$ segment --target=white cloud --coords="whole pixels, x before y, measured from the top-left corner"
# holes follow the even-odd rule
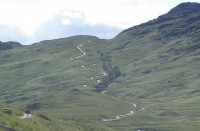
[[[148,20],[156,17],[168,11],[167,7],[166,6],[159,3],[152,3],[151,1],[147,0],[117,0],[104,0],[100,2],[100,0],[94,0],[97,2],[90,2],[92,3],[88,5],[90,6],[85,6],[84,11],[85,19],[86,23],[93,24],[91,25],[100,24],[104,24],[124,29],[134,25],[139,24]],[[94,10],[96,11],[91,11]]]
[[[33,35],[35,31],[39,28],[41,24],[51,19],[55,15],[61,13],[65,17],[76,19],[82,19],[84,23],[94,25],[99,24],[103,24],[112,26],[120,28],[126,28],[133,25],[138,24],[158,15],[166,11],[166,8],[162,5],[151,3],[147,0],[72,0],[74,1],[68,0],[27,0],[29,1],[21,0],[4,0],[0,2],[0,19],[0,25],[6,25],[19,26],[25,33],[29,35]],[[69,19],[67,22],[66,19],[64,23],[69,25]],[[148,11],[152,9],[155,10]]]
[[[7,25],[16,26],[20,27],[22,31],[29,35],[35,34],[34,33],[41,24],[43,22],[51,18],[52,18],[51,10],[45,10],[43,6],[42,8],[42,5],[33,4],[31,3],[27,3],[21,0],[12,1],[7,0],[9,1],[0,1],[0,16],[2,19],[0,20],[0,24],[3,25]]]
[[[83,17],[82,13],[80,11],[70,10],[65,10],[63,11],[62,12],[62,16],[64,17],[68,17],[74,19],[82,19]]]
[[[65,19],[67,18],[63,19],[62,20],[63,25],[67,25],[71,24],[71,20],[69,19]]]
[[[128,0],[0,0],[0,25],[3,25],[13,27],[17,27],[27,35],[34,36],[38,30],[43,27],[45,23],[47,23],[53,19],[57,16],[62,17],[58,20],[65,25],[71,25],[75,23],[80,23],[91,26],[104,25],[109,26],[120,29],[124,29],[147,21],[153,19],[162,14],[168,11],[179,3],[188,1],[190,0]],[[193,0],[197,2],[200,2],[199,0]]]

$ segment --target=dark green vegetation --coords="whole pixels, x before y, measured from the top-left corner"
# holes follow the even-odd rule
[[[7,50],[11,49],[22,46],[20,43],[16,42],[11,42],[13,41],[7,42],[1,42],[0,40],[0,50]]]
[[[110,84],[116,80],[117,78],[121,76],[121,72],[119,68],[117,66],[113,67],[112,63],[112,59],[111,58],[110,53],[107,52],[103,50],[99,50],[96,52],[100,55],[100,59],[102,62],[102,69],[106,72],[107,72],[106,76],[102,78],[101,82],[96,84],[94,87],[96,88],[96,91],[102,91],[106,89],[109,85]]]
[[[179,5],[166,14],[146,23],[127,29],[111,40],[104,40],[89,36],[77,36],[55,40],[45,41],[28,46],[19,47],[9,50],[0,51],[0,98],[6,102],[21,108],[26,106],[34,110],[34,114],[42,114],[46,116],[38,115],[47,121],[47,117],[63,128],[57,130],[62,130],[66,127],[78,130],[139,130],[146,131],[153,130],[157,131],[174,130],[187,131],[191,130],[198,131],[200,127],[200,87],[199,89],[200,79],[200,4],[196,3],[184,3]],[[117,121],[103,122],[102,119],[108,119],[120,114],[125,114],[132,110],[134,114]],[[104,94],[93,91],[102,84],[103,90],[109,90]],[[80,47],[87,55],[78,58],[74,58],[84,54],[76,46],[83,45]],[[134,103],[138,106],[134,108],[130,103]],[[103,71],[107,73],[107,76],[103,75]],[[98,85],[97,80],[101,80]],[[145,108],[144,112],[141,108]]]

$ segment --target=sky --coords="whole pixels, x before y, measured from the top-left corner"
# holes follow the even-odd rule
[[[25,45],[35,43],[44,40],[54,39],[67,37],[77,35],[91,35],[96,36],[100,38],[109,39],[114,37],[123,30],[128,28],[148,21],[156,18],[161,15],[167,13],[171,9],[179,4],[183,2],[196,2],[200,3],[200,0],[0,0],[0,41],[17,41]]]

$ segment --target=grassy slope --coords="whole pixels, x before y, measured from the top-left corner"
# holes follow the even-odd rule
[[[130,100],[135,100],[139,104],[147,109],[146,113],[134,117],[132,122],[129,121],[124,123],[124,126],[131,124],[129,123],[135,124],[137,128],[144,127],[171,130],[198,130],[199,128],[200,114],[199,89],[199,76],[200,72],[199,67],[200,62],[199,57],[200,49],[199,51],[200,21],[200,17],[198,13],[199,9],[198,10],[189,15],[187,15],[183,18],[179,17],[179,14],[168,14],[163,16],[158,19],[142,25],[128,29],[117,36],[112,43],[110,50],[113,50],[112,55],[114,64],[119,66],[126,75],[120,78],[113,84],[109,88],[111,95]],[[160,21],[165,18],[165,21],[161,22]]]
[[[57,128],[55,124],[55,127],[51,126],[52,122],[48,121],[45,120],[38,117],[36,116],[38,115],[32,115],[32,118],[28,119],[21,119],[18,117],[22,115],[22,111],[19,110],[10,106],[7,104],[0,102],[0,104],[1,110],[5,108],[8,108],[12,110],[12,115],[9,115],[4,113],[0,111],[0,124],[10,127],[18,131],[24,131],[22,130],[31,131],[40,131],[38,130],[48,131],[52,129],[56,129]],[[0,130],[4,130],[4,128],[2,127],[0,127]]]
[[[0,86],[0,97],[5,101],[20,107],[28,106],[34,109],[34,113],[44,114],[52,119],[60,128],[55,130],[63,130],[67,127],[72,130],[112,130],[111,128],[119,130],[135,130],[139,129],[144,130],[199,130],[199,109],[200,105],[199,100],[199,52],[199,33],[199,13],[194,12],[190,15],[176,14],[176,11],[163,16],[158,19],[136,27],[126,30],[111,40],[102,40],[95,37],[87,36],[79,36],[55,40],[41,42],[28,46],[0,52],[0,77],[1,81]],[[89,79],[95,76],[103,77],[102,73],[101,64],[97,51],[99,48],[110,50],[113,64],[119,66],[123,73],[123,77],[118,78],[114,83],[109,86],[107,94],[100,94],[93,91],[93,85],[98,81]],[[109,122],[102,122],[102,118],[112,118],[118,114],[124,114],[134,109],[132,105],[123,101],[135,102],[137,106],[134,110],[135,114],[119,121]],[[82,45],[81,49],[85,51],[87,55],[77,59],[71,59],[83,54],[76,48],[78,45]],[[147,111],[139,111],[143,106]],[[87,67],[82,69],[81,65]],[[186,12],[189,9],[181,10]],[[82,62],[76,60],[81,60]]]
[[[100,126],[92,124],[82,121],[76,121],[67,119],[67,120],[58,119],[57,117],[50,117],[43,114],[34,112],[32,115],[32,117],[27,119],[21,119],[18,117],[22,115],[22,111],[19,110],[2,102],[0,102],[0,105],[1,109],[8,108],[12,110],[12,116],[4,113],[0,111],[0,124],[3,125],[4,125],[4,127],[0,126],[0,131],[4,131],[6,130],[5,127],[6,126],[11,129],[14,129],[18,131],[53,131],[57,130],[62,131],[74,131],[97,130],[97,131],[112,130],[109,128],[104,126]]]
[[[52,116],[60,124],[64,122],[72,121],[72,126],[78,124],[79,130],[112,130],[109,128],[104,126],[102,120],[103,118],[112,117],[117,114],[127,112],[132,108],[132,106],[120,100],[117,100],[112,97],[103,95],[93,91],[93,85],[103,76],[99,57],[97,54],[97,50],[104,47],[108,43],[104,40],[101,40],[95,37],[85,36],[79,36],[70,38],[46,41],[21,48],[17,48],[12,50],[2,51],[0,52],[1,60],[1,65],[0,78],[3,82],[0,83],[1,97],[5,101],[13,104],[19,107],[23,107],[27,106],[34,110],[35,113],[43,113],[48,116]],[[84,45],[80,48],[86,52],[87,56],[85,56],[80,59],[72,59],[83,54],[77,49],[77,45]],[[92,80],[90,78],[98,75],[99,77]],[[88,68],[82,68],[81,66],[84,66]],[[87,85],[87,87],[83,87],[83,85]],[[90,69],[95,69],[95,71]]]

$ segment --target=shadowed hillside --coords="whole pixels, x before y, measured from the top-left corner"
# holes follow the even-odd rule
[[[20,43],[16,42],[11,42],[13,41],[7,42],[1,42],[0,40],[0,50],[7,50],[12,49],[17,47],[21,47],[22,45]]]

